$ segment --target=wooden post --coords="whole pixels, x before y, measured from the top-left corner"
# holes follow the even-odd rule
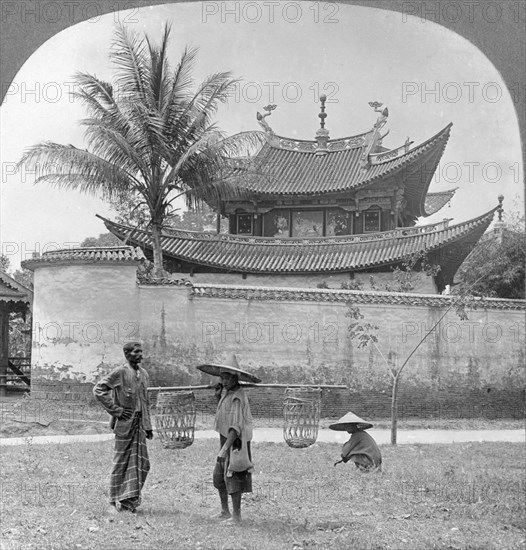
[[[216,234],[219,234],[220,232],[221,220],[221,204],[219,200],[218,201],[217,207],[216,226]]]
[[[309,388],[332,389],[348,389],[346,385],[306,384],[290,384],[270,383],[266,384],[262,383],[257,384],[251,383],[240,382],[241,387],[255,388],[259,387],[266,388]],[[198,385],[196,386],[186,386],[164,387],[149,387],[147,391],[191,391],[198,390],[213,389],[216,385]]]
[[[7,374],[8,368],[9,346],[9,312],[5,304],[1,304],[0,307],[0,396],[6,396],[7,392]]]

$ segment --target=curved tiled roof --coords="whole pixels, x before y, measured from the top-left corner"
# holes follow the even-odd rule
[[[452,258],[438,252],[451,244],[467,239],[477,241],[490,224],[497,207],[480,217],[450,227],[446,221],[430,225],[398,229],[380,233],[333,237],[323,237],[307,239],[278,239],[270,237],[244,237],[236,235],[207,233],[175,230],[162,234],[161,241],[164,255],[191,264],[233,272],[256,273],[321,273],[357,271],[399,263],[406,255],[427,249],[428,253],[437,252],[441,261],[460,265],[469,249]],[[133,229],[102,218],[107,228],[118,237],[134,244],[151,250],[151,234],[144,230]]]
[[[75,248],[64,249],[46,252],[40,256],[22,262],[22,266],[29,269],[33,269],[42,264],[51,264],[55,265],[93,263],[128,263],[137,264],[145,258],[141,250],[136,250],[130,246],[117,246],[115,247],[97,247]]]
[[[246,285],[240,286],[219,284],[191,283],[191,293],[194,298],[216,298],[223,299],[271,301],[304,301],[333,302],[361,304],[397,305],[432,307],[442,308],[450,306],[452,302],[460,301],[460,297],[456,295],[438,295],[376,291],[362,291],[335,289],[271,287],[253,286]],[[502,310],[526,310],[526,304],[525,300],[513,299],[485,298],[475,297],[465,305],[469,307]]]
[[[0,270],[0,302],[7,303],[31,303],[33,295],[32,291],[21,284],[6,273]]]
[[[235,184],[248,192],[263,195],[308,195],[334,193],[362,188],[396,173],[403,169],[410,171],[431,160],[430,166],[425,169],[426,179],[422,182],[421,171],[417,171],[420,177],[417,186],[420,194],[425,195],[434,172],[448,140],[452,123],[431,138],[405,153],[402,148],[374,155],[374,162],[363,168],[361,162],[365,141],[362,136],[329,141],[328,152],[322,155],[316,155],[316,142],[301,142],[273,136],[263,147],[252,161],[252,175],[236,178]],[[283,142],[290,143],[290,147],[283,146]],[[347,145],[346,139],[353,144]]]
[[[440,192],[428,193],[425,198],[425,203],[424,207],[427,217],[437,212],[443,208],[452,198],[458,188]]]

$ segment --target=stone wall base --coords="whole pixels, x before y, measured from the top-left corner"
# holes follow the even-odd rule
[[[490,392],[483,390],[470,391],[455,389],[441,389],[437,391],[420,391],[414,388],[407,388],[399,393],[398,420],[410,419],[433,420],[464,419],[525,419],[525,396],[522,390],[514,392],[494,390]],[[339,418],[351,410],[366,420],[389,418],[391,414],[391,402],[390,395],[384,392],[365,391],[359,392],[340,389],[332,389],[322,391],[321,418]],[[31,393],[31,398],[62,401],[84,405],[95,403],[92,391],[93,385],[58,381],[33,381]],[[283,415],[284,388],[250,388],[248,392],[252,413],[254,417],[281,419]],[[212,390],[195,391],[197,415],[215,413],[217,403]],[[156,404],[157,392],[152,392],[152,406]]]

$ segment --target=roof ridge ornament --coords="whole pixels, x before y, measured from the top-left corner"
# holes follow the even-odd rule
[[[316,133],[317,148],[314,155],[326,155],[328,152],[329,130],[325,128],[325,120],[328,116],[325,112],[325,103],[328,97],[324,94],[320,96],[321,110],[318,116],[320,119],[320,127]]]
[[[389,114],[388,108],[381,109],[383,103],[376,101],[367,103],[374,109],[375,112],[381,113],[374,124],[372,129],[367,136],[361,160],[362,169],[367,167],[370,163],[369,156],[374,153],[381,144],[383,139],[387,136],[388,132],[381,137],[380,130],[386,125]]]
[[[258,111],[256,115],[259,125],[263,128],[266,133],[273,135],[275,134],[269,125],[265,120],[265,118],[271,115],[273,110],[277,109],[277,105],[273,104],[269,104],[262,109],[267,112],[263,115]]]

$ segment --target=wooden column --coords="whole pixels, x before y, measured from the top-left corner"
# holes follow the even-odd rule
[[[221,220],[221,204],[219,200],[217,206],[216,226],[216,234],[219,234],[220,232]]]
[[[8,363],[9,351],[9,312],[7,306],[4,304],[0,304],[0,396],[5,396],[7,393],[7,386],[6,388],[7,380]]]

